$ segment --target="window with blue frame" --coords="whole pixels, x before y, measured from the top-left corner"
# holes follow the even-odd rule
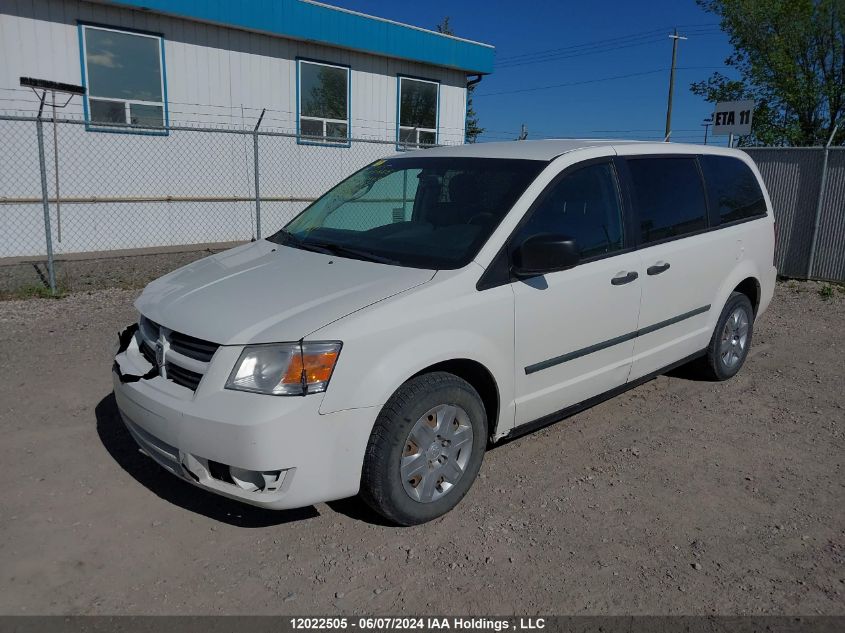
[[[429,146],[437,143],[437,117],[439,97],[439,83],[430,81],[405,77],[399,77],[399,105],[397,135],[397,144],[402,147],[410,147]]]
[[[311,142],[336,144],[348,142],[350,137],[349,89],[350,85],[350,69],[347,67],[303,60],[298,60],[299,67],[298,104],[298,131],[300,139]]]
[[[154,128],[161,128],[166,126],[165,85],[163,65],[162,38],[155,35],[130,32],[98,26],[80,25],[84,81],[87,88],[86,100],[89,123],[106,126],[110,124],[128,124]]]

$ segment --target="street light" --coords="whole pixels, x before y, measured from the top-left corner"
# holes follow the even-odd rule
[[[704,119],[701,125],[705,128],[704,139],[704,145],[707,145],[709,128],[713,123],[713,119],[712,115],[709,117]]]

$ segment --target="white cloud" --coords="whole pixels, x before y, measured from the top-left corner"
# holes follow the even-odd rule
[[[106,51],[99,53],[87,53],[87,59],[89,66],[91,64],[108,68],[122,68],[122,65],[117,62],[114,54],[110,51]]]

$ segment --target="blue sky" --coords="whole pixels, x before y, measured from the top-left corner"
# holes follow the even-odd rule
[[[373,0],[329,0],[331,4],[431,29],[447,14],[456,35],[496,45],[496,69],[479,84],[474,102],[482,126],[488,129],[481,140],[503,140],[515,138],[524,122],[531,138],[566,136],[572,137],[663,138],[672,43],[668,36],[675,25],[690,38],[679,43],[672,129],[672,140],[702,142],[705,129],[700,125],[712,108],[689,91],[690,82],[706,78],[717,69],[732,77],[733,72],[722,67],[731,50],[726,35],[719,30],[717,17],[702,10],[693,0],[598,1],[526,0],[519,2],[499,0],[428,0],[424,2]],[[559,84],[571,84],[554,88],[534,89]],[[635,75],[623,79],[604,80],[625,75]],[[724,136],[715,142],[726,144]]]

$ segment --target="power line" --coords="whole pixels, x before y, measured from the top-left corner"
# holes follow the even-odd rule
[[[653,30],[646,31],[619,37],[596,40],[568,46],[542,50],[503,57],[499,61],[506,62],[513,61],[523,58],[569,51],[576,50],[586,47],[616,43],[634,38],[641,38],[647,36],[653,36],[662,32],[661,28]]]
[[[613,50],[620,47],[645,43],[656,40],[663,33],[650,33],[650,34],[616,40],[600,41],[593,43],[557,49],[550,49],[549,51],[533,53],[499,59],[496,66],[500,67],[534,62],[561,57],[573,56],[606,50]]]
[[[605,45],[625,43],[634,40],[649,37],[664,36],[666,31],[674,27],[666,27],[620,36],[557,48],[543,50],[502,57],[498,61],[501,63],[508,63],[527,58],[537,56],[544,56],[549,54],[564,53],[575,51],[582,49]],[[714,30],[714,27],[719,27],[719,23],[697,23],[699,24],[676,25],[681,28],[686,28],[689,32],[700,31],[709,31]]]
[[[505,61],[496,64],[496,70],[505,70],[526,65],[537,64],[607,53],[627,49],[652,45],[664,42],[665,35],[661,34],[611,46],[604,45],[587,48],[576,51],[571,51],[510,61]],[[697,37],[716,34],[716,32],[686,32]]]
[[[659,44],[664,42],[664,35],[652,37],[642,41],[637,41],[621,45],[609,47],[602,47],[565,54],[560,54],[539,58],[500,63],[496,65],[496,70],[500,71],[527,65],[538,64],[612,52],[620,50]],[[708,35],[715,35],[715,33],[690,33],[696,37],[700,37]]]
[[[655,38],[651,38],[647,40],[609,47],[602,47],[565,54],[559,54],[548,56],[541,58],[535,58],[524,60],[520,60],[513,62],[504,62],[496,65],[496,70],[504,70],[527,65],[543,63],[611,52],[623,49],[652,45],[662,41],[662,37],[659,39]]]
[[[670,68],[659,68],[651,70],[600,78],[540,86],[504,91],[484,93],[473,96],[478,98],[483,97],[513,94],[567,87],[625,79],[635,77],[651,75],[668,71]],[[726,67],[721,65],[719,66],[695,66],[679,67],[675,70],[710,69],[720,69]]]

